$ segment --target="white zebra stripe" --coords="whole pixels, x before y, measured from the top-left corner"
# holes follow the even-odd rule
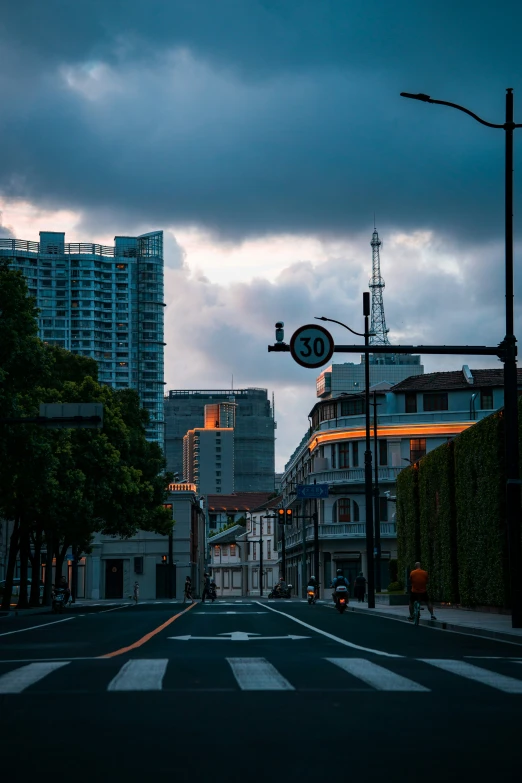
[[[522,680],[520,680],[485,669],[463,661],[446,659],[421,659],[423,662],[465,678],[484,684],[507,693],[522,694]]]
[[[423,686],[413,681],[365,659],[353,658],[327,658],[325,659],[366,683],[377,689],[382,691],[409,692],[429,692],[430,689]]]
[[[70,661],[61,662],[55,661],[53,662],[44,662],[32,663],[14,670],[4,675],[0,676],[0,694],[5,694],[20,693],[30,686],[36,683],[55,670],[67,665]]]
[[[229,664],[240,688],[245,691],[259,691],[294,690],[294,688],[278,671],[275,667],[264,658],[226,658]]]
[[[112,679],[107,688],[108,691],[158,691],[162,690],[162,683],[168,663],[168,659],[135,659],[126,662],[122,667],[116,676]]]

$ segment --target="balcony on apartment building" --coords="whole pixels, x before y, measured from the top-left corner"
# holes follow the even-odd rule
[[[316,469],[302,479],[299,483],[302,484],[325,483],[331,484],[364,483],[365,475],[365,467],[361,467],[332,469],[321,469],[323,464],[329,461],[323,458],[316,458]],[[379,482],[395,482],[400,471],[404,469],[405,465],[400,466],[380,466],[378,469],[378,476]],[[374,468],[372,471],[372,478],[374,473]]]
[[[319,524],[319,540],[352,539],[365,538],[366,534],[366,527],[364,522],[356,523],[331,523]],[[302,542],[303,536],[302,529],[286,534],[285,545],[286,552],[292,547],[299,546]],[[396,522],[380,522],[381,538],[396,538]],[[306,542],[314,541],[314,530],[313,525],[307,525],[305,530]],[[279,540],[277,546],[279,552],[282,547],[281,540]]]

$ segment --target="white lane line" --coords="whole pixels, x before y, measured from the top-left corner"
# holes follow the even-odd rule
[[[352,675],[381,691],[420,692],[428,692],[431,690],[409,679],[388,670],[365,659],[349,658],[327,658],[327,660]]]
[[[130,607],[133,604],[126,604],[124,605],[118,606],[112,609],[109,609],[101,611],[96,614],[98,614],[116,611],[117,610]]]
[[[12,635],[12,634],[24,632],[37,629],[45,628],[45,627],[59,623],[65,622],[76,618],[72,617],[69,617],[61,620],[53,621],[48,623],[44,623],[40,625],[30,627],[13,631],[7,632],[0,634],[0,636]]]
[[[124,664],[116,676],[112,679],[107,688],[108,691],[161,691],[163,679],[168,663],[168,659],[136,659],[131,660]]]
[[[507,693],[511,693],[522,694],[522,680],[520,680],[478,667],[463,661],[446,659],[419,659],[426,663],[457,675],[489,686]]]
[[[273,665],[263,658],[226,658],[229,664],[240,688],[245,691],[256,691],[295,690],[293,686],[283,677]]]
[[[42,679],[53,671],[67,665],[69,661],[63,662],[55,662],[33,663],[14,670],[0,677],[0,694],[20,693],[30,686]]]
[[[333,640],[345,646],[386,657],[397,658],[401,658],[405,656],[394,654],[361,646],[338,637],[323,630],[313,626],[291,615],[261,603],[258,600],[259,605],[264,606],[271,611],[286,617],[299,624],[315,632]]]

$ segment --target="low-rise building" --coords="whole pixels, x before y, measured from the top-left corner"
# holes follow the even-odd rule
[[[95,536],[90,554],[85,557],[81,579],[85,597],[93,599],[107,598],[124,599],[132,596],[134,582],[139,582],[140,600],[169,598],[169,537],[146,531],[140,531],[129,540],[99,534]],[[172,535],[173,555],[172,573],[173,585],[173,598],[182,598],[186,576],[191,576],[194,594],[200,596],[204,572],[205,534],[204,513],[200,505],[195,486],[190,484],[170,484],[167,504],[172,510],[172,517],[175,522]]]

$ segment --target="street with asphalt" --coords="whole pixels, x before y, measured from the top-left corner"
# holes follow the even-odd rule
[[[522,713],[522,645],[402,622],[366,612],[340,614],[326,601],[311,607],[302,602],[244,599],[184,606],[175,602],[78,606],[59,615],[40,613],[0,618],[0,714],[2,743],[0,765],[5,780],[27,780],[44,775],[79,781],[155,781],[170,778],[180,781],[321,781],[341,779],[361,781],[519,780]]]

